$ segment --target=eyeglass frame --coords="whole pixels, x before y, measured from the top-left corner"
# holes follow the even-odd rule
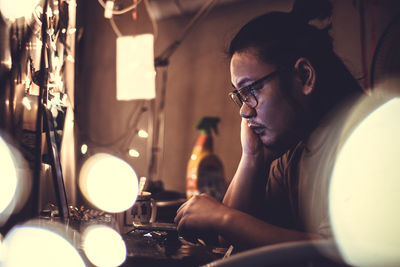
[[[235,90],[229,93],[231,100],[241,108],[244,102],[248,107],[253,108],[257,107],[258,103],[258,99],[257,98],[254,94],[255,92],[264,88],[264,86],[257,88],[258,89],[253,88],[265,81],[282,71],[282,69],[278,69],[264,76],[250,84],[239,89],[235,89]],[[248,100],[249,97],[248,92],[255,100],[255,105],[249,105]],[[242,92],[243,92],[248,95],[247,98],[244,96]],[[240,102],[234,101],[236,97]]]

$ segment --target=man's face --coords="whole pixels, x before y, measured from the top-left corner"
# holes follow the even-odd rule
[[[302,119],[304,112],[300,109],[296,103],[296,92],[295,83],[291,81],[287,81],[283,82],[283,73],[279,73],[264,81],[258,90],[253,91],[258,103],[255,108],[251,108],[244,103],[240,110],[240,115],[248,120],[248,124],[255,134],[258,135],[265,147],[277,154],[282,154],[293,145],[297,142],[302,132]],[[278,69],[275,65],[263,63],[257,56],[256,50],[249,49],[242,52],[236,53],[232,57],[230,66],[231,76],[231,82],[236,89],[240,89],[253,83],[262,77]],[[290,94],[292,99],[287,99]],[[291,76],[286,73],[285,77]]]

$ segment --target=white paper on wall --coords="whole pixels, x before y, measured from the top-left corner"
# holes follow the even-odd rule
[[[155,99],[155,79],[154,56],[154,38],[152,34],[142,34],[142,35],[118,37],[116,43],[117,41],[117,94],[116,96],[117,100],[124,101],[139,99]]]

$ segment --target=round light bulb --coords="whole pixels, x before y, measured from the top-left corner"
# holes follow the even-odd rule
[[[84,156],[88,151],[88,146],[85,144],[84,143],[81,147],[81,152]]]
[[[125,161],[112,155],[104,153],[98,153],[91,157],[84,163],[80,172],[79,181],[79,186],[81,191],[88,201],[100,209],[109,212],[121,212],[127,210],[135,203],[138,192],[138,179],[136,174],[132,167]]]
[[[83,235],[83,245],[84,251],[88,259],[96,266],[119,266],[125,261],[127,252],[126,250],[126,246],[120,234],[113,229],[104,225],[93,225],[88,227],[85,231]]]
[[[398,191],[400,187],[400,159],[398,155],[400,148],[400,98],[395,98],[382,105],[370,114],[358,125],[344,144],[336,161],[330,186],[330,200],[329,205],[332,228],[335,240],[344,259],[348,264],[356,266],[400,266],[400,215],[398,205],[400,201],[400,195]]]
[[[147,138],[148,137],[148,133],[144,130],[139,130],[138,132],[138,136],[142,138]]]
[[[42,266],[46,267],[55,266],[71,266],[84,267],[85,264],[82,258],[74,246],[62,236],[54,231],[36,226],[16,226],[5,237],[3,244],[3,248],[4,252],[2,266],[6,267],[21,266]]]
[[[8,19],[13,20],[23,17],[30,17],[30,16],[33,12],[35,7],[38,3],[40,1],[36,0],[0,0],[0,11],[4,17]]]
[[[0,170],[2,170],[2,177],[0,180],[0,212],[1,216],[3,212],[9,205],[12,201],[16,193],[17,188],[18,180],[16,169],[12,155],[10,150],[7,145],[1,137],[0,139]]]
[[[140,154],[137,150],[133,149],[129,149],[129,152],[128,152],[131,157],[133,157],[137,158],[141,155]]]

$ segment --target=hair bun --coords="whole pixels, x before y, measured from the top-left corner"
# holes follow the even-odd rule
[[[307,23],[311,20],[316,19],[323,20],[331,16],[333,7],[329,0],[295,0],[291,13],[298,19]]]

